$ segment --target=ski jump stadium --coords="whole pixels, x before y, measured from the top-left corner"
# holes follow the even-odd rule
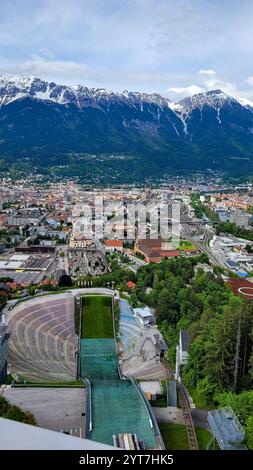
[[[3,315],[2,321],[6,323],[10,332],[8,367],[11,374],[33,382],[46,382],[55,383],[73,381],[80,379],[86,384],[86,408],[85,419],[86,438],[98,443],[112,445],[129,449],[165,449],[164,444],[152,408],[134,377],[151,379],[161,374],[162,366],[156,357],[152,357],[152,340],[144,336],[134,317],[133,312],[127,301],[120,299],[116,291],[108,289],[83,288],[85,289],[71,289],[62,293],[39,296],[8,306]],[[136,366],[134,370],[134,355],[136,359]]]

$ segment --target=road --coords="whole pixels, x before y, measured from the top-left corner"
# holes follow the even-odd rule
[[[196,239],[196,237],[192,237],[186,236],[185,238],[195,244],[201,251],[207,255],[212,265],[217,266],[222,268],[226,268],[225,264],[219,259],[218,259],[209,246],[208,243],[207,238],[205,241],[205,238],[202,242]]]
[[[65,270],[66,273],[69,274],[68,254],[68,245],[59,245],[61,246],[57,246],[57,270]],[[64,255],[62,258],[60,255],[61,252],[65,254]]]
[[[185,208],[182,212],[182,215],[184,222],[181,227],[182,228],[181,232],[181,236],[195,244],[199,249],[207,255],[211,263],[216,266],[223,268],[227,268],[226,267],[222,260],[218,258],[212,250],[209,245],[210,241],[213,237],[215,232],[210,226],[210,228],[203,225],[201,221],[196,221],[190,218]],[[192,233],[193,229],[197,232],[203,235],[203,240],[199,240],[196,235]]]
[[[126,254],[130,260],[131,261],[135,264],[131,265],[129,265],[129,269],[130,269],[135,273],[137,273],[137,270],[141,267],[146,265],[147,263],[145,261],[138,258],[133,255],[128,254]]]

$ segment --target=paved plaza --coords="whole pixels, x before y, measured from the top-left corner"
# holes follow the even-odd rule
[[[86,388],[60,388],[28,387],[20,388],[10,387],[4,390],[4,397],[13,404],[26,411],[30,411],[34,416],[37,422],[40,427],[56,431],[66,431],[71,434],[78,437],[84,437],[85,424],[85,420],[86,400]]]

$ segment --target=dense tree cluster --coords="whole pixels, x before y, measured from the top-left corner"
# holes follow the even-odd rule
[[[217,213],[214,211],[209,207],[201,202],[199,198],[199,194],[193,193],[191,196],[191,206],[194,208],[195,216],[200,219],[203,217],[203,214],[210,220],[213,222],[217,222],[219,219]]]
[[[227,233],[237,237],[251,241],[253,241],[253,230],[251,229],[245,229],[241,227],[238,227],[235,223],[229,222],[223,222],[219,223],[216,229],[217,235],[221,233]]]
[[[253,367],[253,349],[252,345],[253,331],[253,302],[244,300],[235,296],[219,274],[206,273],[201,269],[194,270],[197,261],[204,260],[202,255],[198,258],[181,258],[163,261],[159,264],[150,264],[139,269],[137,275],[137,286],[135,294],[137,300],[155,308],[158,322],[169,347],[168,359],[173,369],[175,364],[175,351],[180,329],[189,329],[191,343],[188,362],[183,372],[183,380],[188,389],[196,389],[206,404],[219,405],[229,404],[228,396],[234,397],[235,401],[246,399],[243,394],[248,393],[253,395],[252,389]],[[248,417],[253,414],[253,397],[249,405],[250,413],[243,419],[243,423],[246,427],[248,437],[253,426]]]
[[[224,392],[218,395],[217,396],[217,400],[220,406],[231,406],[239,419],[241,423],[244,427],[246,436],[246,442],[249,449],[253,449],[253,390],[248,390],[250,391],[245,391],[238,394],[235,394],[231,392]]]

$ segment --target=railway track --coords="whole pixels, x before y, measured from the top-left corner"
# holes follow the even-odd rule
[[[188,439],[191,451],[192,450],[199,450],[199,447],[192,418],[190,409],[185,391],[182,385],[178,380],[177,382],[177,387],[179,400],[182,410],[184,420],[187,432]]]

